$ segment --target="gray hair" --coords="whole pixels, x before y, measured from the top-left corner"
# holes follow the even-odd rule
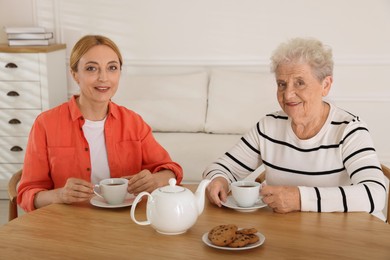
[[[294,38],[278,46],[278,47],[273,53],[271,57],[271,72],[275,73],[279,66],[283,64],[292,63],[301,63],[308,64],[312,69],[314,74],[321,82],[325,77],[333,75],[333,65],[332,52],[331,48],[322,44],[319,40],[308,38]]]

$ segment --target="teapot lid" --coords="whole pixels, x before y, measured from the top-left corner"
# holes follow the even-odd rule
[[[174,178],[170,178],[169,181],[169,185],[162,187],[159,189],[161,192],[168,193],[176,193],[181,192],[187,190],[183,187],[179,186],[176,185],[176,179]]]

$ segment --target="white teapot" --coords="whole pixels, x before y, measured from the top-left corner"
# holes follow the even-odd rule
[[[154,190],[151,194],[147,192],[142,192],[138,194],[134,201],[130,212],[131,218],[136,224],[143,225],[150,225],[159,233],[171,235],[180,234],[185,232],[194,225],[199,215],[203,212],[205,199],[205,188],[210,182],[210,180],[202,180],[197,189],[195,195],[188,189],[184,187],[176,185],[176,179],[172,178],[169,181],[169,185]],[[136,207],[141,198],[147,194],[148,198],[146,209],[147,217],[147,221],[137,221],[134,215]]]

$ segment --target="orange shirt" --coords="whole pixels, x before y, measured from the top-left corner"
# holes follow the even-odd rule
[[[76,103],[77,96],[73,96],[70,101],[40,114],[35,121],[31,130],[26,150],[22,177],[18,189],[18,204],[26,211],[34,210],[34,196],[39,191],[59,188],[64,186],[68,178],[73,177],[91,181],[91,163],[88,143],[81,129],[85,121]],[[175,174],[179,184],[182,180],[183,174],[182,169],[177,163],[173,162],[165,149],[154,139],[151,129],[138,114],[114,103],[110,102],[104,130],[107,154],[111,177],[120,177],[128,175],[133,175],[144,169],[148,169],[153,173],[166,169],[172,170]]]

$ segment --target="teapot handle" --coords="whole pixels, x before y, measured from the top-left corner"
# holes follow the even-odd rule
[[[135,214],[135,209],[138,203],[142,198],[142,197],[146,195],[150,197],[150,199],[154,199],[153,198],[148,192],[142,192],[138,194],[133,203],[131,208],[130,213],[131,218],[136,224],[141,225],[149,225],[151,224],[149,220],[144,221],[140,221],[142,222],[136,220],[135,217],[134,212]]]

